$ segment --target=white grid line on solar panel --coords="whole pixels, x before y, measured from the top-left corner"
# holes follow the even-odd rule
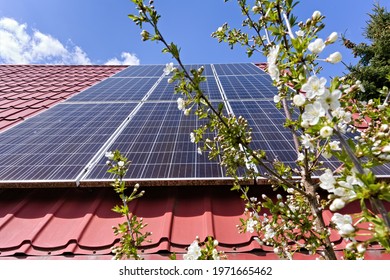
[[[61,180],[74,179],[81,171],[102,145],[123,121],[135,106],[135,104],[85,104],[71,105],[63,103],[28,120],[15,127],[0,134],[0,180]]]
[[[140,78],[109,78],[89,88],[67,100],[66,102],[92,102],[117,101],[142,100],[145,95],[156,82],[159,79],[155,78]]]
[[[154,102],[155,101],[176,101],[180,97],[184,96],[179,93],[175,94],[175,88],[176,82],[172,83],[168,83],[168,78],[163,78],[153,91],[148,98],[148,101]],[[222,97],[220,93],[214,77],[208,76],[206,81],[201,83],[200,86],[204,94],[209,97],[210,100],[222,100]]]
[[[192,130],[196,128],[196,120],[195,116],[186,116],[178,110],[176,103],[145,103],[141,109],[113,143],[110,149],[113,150],[118,149],[133,162],[132,163],[125,178],[165,178],[198,177],[198,175],[207,176],[203,171],[205,167],[201,167],[197,172],[195,166],[196,160],[196,145],[190,142],[189,135]],[[105,159],[101,159],[85,180],[110,178],[110,175],[106,173]],[[208,166],[219,165],[216,163],[208,162]]]
[[[262,99],[267,98],[271,100],[277,93],[277,89],[272,85],[271,81],[264,77],[266,76],[256,75],[249,76],[218,76],[226,96],[230,100],[237,99],[235,100],[250,99]]]
[[[129,66],[123,70],[115,74],[113,77],[160,77],[163,73],[164,67],[166,66],[160,65],[133,65]]]
[[[282,126],[285,120],[284,114],[275,107],[275,104],[269,101],[255,102],[244,102],[232,101],[230,103],[236,116],[242,116],[248,120],[249,125],[252,129],[253,139],[251,146],[252,149],[260,149],[265,150],[270,158],[273,159],[281,156],[289,161],[295,161],[297,157],[295,149],[291,140],[292,136],[290,131]]]
[[[215,68],[218,75],[218,76],[231,75],[249,75],[264,74],[264,71],[263,71],[258,67],[253,64],[249,63],[236,63],[234,64],[213,64]]]

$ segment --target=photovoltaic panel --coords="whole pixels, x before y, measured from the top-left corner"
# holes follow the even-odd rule
[[[214,64],[214,67],[218,75],[218,76],[231,75],[259,75],[264,74],[266,73],[253,64],[247,63],[238,63],[236,64]]]
[[[113,77],[159,77],[163,75],[163,71],[165,67],[164,65],[140,65],[136,66],[129,66],[125,69],[115,74]]]
[[[177,109],[177,104],[173,102],[169,103],[145,103],[114,142],[109,149],[114,150],[119,149],[132,163],[125,178],[185,178],[208,177],[211,175],[214,177],[222,177],[222,171],[218,163],[207,161],[196,162],[201,157],[197,153],[197,146],[190,142],[190,133],[197,127],[197,121],[195,116],[186,116]],[[106,159],[102,158],[86,179],[106,179],[111,177],[107,172]]]
[[[91,159],[132,111],[136,104],[68,104],[62,103],[33,118],[27,120],[15,127],[0,134],[0,180],[73,180],[86,166]]]
[[[277,94],[277,90],[272,84],[271,80],[268,76],[262,75],[250,75],[246,76],[220,76],[219,79],[228,100],[259,99],[272,99]]]
[[[225,170],[217,162],[209,161],[205,152],[201,156],[197,151],[198,146],[190,141],[189,134],[204,122],[191,115],[186,117],[177,107],[177,98],[182,96],[174,93],[175,83],[168,83],[169,76],[162,75],[165,65],[130,66],[115,76],[107,79],[60,104],[0,134],[0,181],[29,181],[38,180],[49,181],[74,180],[95,181],[110,179],[113,175],[107,174],[105,151],[118,149],[133,162],[126,178],[133,179],[170,179],[226,178]],[[237,116],[242,115],[248,120],[254,134],[251,148],[265,150],[270,161],[278,159],[293,167],[297,157],[290,130],[282,126],[285,120],[284,112],[276,109],[273,98],[277,91],[273,86],[269,76],[252,64],[219,64],[205,66],[206,82],[200,85],[215,107],[224,100],[226,110],[231,111]],[[375,168],[379,174],[390,175],[390,165]],[[339,163],[333,159],[324,160],[325,166],[338,167]],[[197,68],[201,65],[189,65],[185,67]],[[223,96],[220,91],[220,86],[223,91]]]
[[[67,102],[115,102],[138,101],[142,100],[146,94],[153,86],[157,82],[158,78],[132,78],[109,78],[97,84],[70,98]]]

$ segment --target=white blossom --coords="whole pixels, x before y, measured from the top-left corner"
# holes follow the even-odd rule
[[[319,101],[322,102],[324,109],[327,110],[331,109],[332,110],[336,110],[340,107],[340,103],[339,99],[340,99],[342,94],[340,90],[334,90],[331,94],[330,91],[326,89],[324,94],[321,97],[320,95]]]
[[[123,161],[119,161],[118,164],[119,167],[123,167],[124,166],[124,162]]]
[[[293,97],[293,101],[294,105],[296,105],[298,107],[303,106],[305,104],[306,100],[305,96],[302,94],[298,94]]]
[[[337,198],[335,199],[334,199],[329,208],[332,211],[336,211],[343,208],[345,205],[345,204],[344,200],[340,199],[341,198]]]
[[[200,155],[202,155],[202,149],[200,147],[197,149],[197,153]]]
[[[390,152],[390,144],[387,144],[387,145],[383,147],[381,151],[385,153],[386,153]]]
[[[325,61],[330,63],[335,64],[341,61],[342,60],[342,56],[340,52],[335,52],[331,54],[330,53],[329,57],[326,58]]]
[[[183,257],[184,260],[197,260],[201,255],[201,248],[200,248],[197,240],[194,240],[190,246],[189,246],[187,254],[184,254]]]
[[[343,215],[338,213],[335,213],[331,219],[331,220],[335,225],[336,223],[336,228],[338,229],[341,236],[346,237],[353,233],[355,230],[355,229],[352,225],[352,220],[351,216],[347,215]]]
[[[192,131],[190,134],[190,140],[193,144],[195,141],[195,135]]]
[[[313,42],[311,42],[308,46],[309,51],[310,51],[315,54],[318,54],[322,52],[325,47],[325,44],[323,40],[324,39],[318,38]]]
[[[302,121],[306,121],[310,124],[308,125],[316,125],[321,117],[325,116],[326,111],[325,110],[320,102],[316,101],[312,104],[309,104],[305,106],[305,109],[303,114],[302,115]]]
[[[299,37],[303,37],[305,34],[303,30],[299,30],[294,33]]]
[[[331,170],[330,169],[326,169],[324,173],[319,177],[320,183],[321,181],[320,186],[321,188],[326,190],[330,192],[333,192],[335,183],[336,183],[336,179],[335,179]]]
[[[331,112],[332,116],[338,118],[345,123],[350,123],[352,120],[352,116],[351,112],[345,112],[345,110],[341,107],[339,107]]]
[[[280,47],[280,45],[276,45],[276,46],[271,47],[269,51],[269,53],[267,57],[267,63],[270,64],[275,64],[277,59]]]
[[[261,11],[261,7],[255,5],[255,6],[252,7],[252,12],[256,13],[260,11]]]
[[[185,116],[189,116],[191,111],[191,108],[186,109],[184,110],[184,114]]]
[[[303,153],[299,153],[297,159],[297,161],[302,161],[306,158],[305,157]]]
[[[185,110],[185,102],[183,98],[179,98],[177,99],[178,109],[181,110]]]
[[[365,89],[363,85],[360,80],[357,80],[355,84],[358,86],[361,92],[365,92]]]
[[[276,64],[269,64],[268,67],[268,71],[270,76],[272,80],[279,81],[280,72],[279,71],[278,66],[277,68]]]
[[[167,63],[163,71],[165,75],[169,75],[174,69],[173,63],[171,62],[172,63]]]
[[[302,144],[306,149],[310,149],[312,152],[314,149],[314,145],[313,145],[311,136],[307,134],[301,136],[302,140]]]
[[[257,224],[258,223],[257,221],[252,219],[251,217],[249,220],[248,218],[247,224],[246,231],[252,233],[254,232],[254,228]]]
[[[306,96],[308,99],[312,99],[316,96],[320,96],[324,94],[325,94],[326,88],[325,86],[327,81],[324,77],[318,78],[318,77],[314,75],[310,77],[309,78],[305,84],[303,84],[301,89],[306,92]]]
[[[114,158],[114,154],[110,151],[109,151],[105,153],[105,157],[106,157],[110,160],[112,160]]]
[[[331,136],[333,133],[333,128],[332,128],[329,126],[325,126],[321,128],[320,131],[320,135],[322,138],[326,138]]]
[[[339,229],[339,234],[344,237],[346,237],[353,233],[355,230],[355,229],[352,224],[345,224],[341,225],[338,229]]]
[[[358,253],[364,253],[366,250],[366,248],[364,244],[359,244],[358,243],[357,248]]]
[[[327,44],[331,44],[337,41],[338,37],[338,33],[336,32],[332,32],[328,37],[325,42]]]
[[[338,141],[333,141],[329,143],[330,149],[334,151],[340,151],[341,149],[339,145],[340,145],[340,142]]]
[[[275,95],[273,99],[275,103],[281,102],[280,101],[281,99],[279,95]]]
[[[223,27],[218,27],[217,31],[220,32],[224,31],[223,30]]]
[[[213,249],[212,254],[212,258],[215,260],[220,260],[219,254],[217,250],[215,249]]]
[[[274,237],[275,236],[275,232],[271,226],[272,225],[267,224],[265,227],[265,231],[266,230],[264,234],[264,238],[266,239],[270,239]]]

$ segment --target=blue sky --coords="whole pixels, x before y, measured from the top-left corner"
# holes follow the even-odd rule
[[[136,12],[130,0],[33,0],[0,0],[0,59],[0,63],[82,63],[103,64],[109,62],[113,64],[164,64],[171,61],[170,57],[161,53],[161,45],[140,40],[140,31],[126,15]],[[264,62],[264,57],[257,56],[247,59],[244,49],[238,48],[232,51],[227,45],[219,43],[209,35],[226,21],[233,27],[240,27],[242,18],[235,0],[226,3],[222,0],[155,0],[155,5],[162,16],[161,28],[167,39],[181,45],[184,63],[218,63],[241,62]],[[375,1],[365,0],[302,0],[295,11],[300,20],[306,20],[317,9],[328,18],[324,21],[327,25],[320,35],[325,38],[333,31],[346,34],[352,41],[359,42],[363,40],[362,33],[366,21]],[[353,60],[349,52],[339,43],[324,50],[324,57],[338,49],[343,55],[343,61],[348,63]],[[327,70],[324,75],[341,75],[344,69],[343,65],[325,65]],[[379,0],[380,4],[390,8],[390,3],[386,0]]]

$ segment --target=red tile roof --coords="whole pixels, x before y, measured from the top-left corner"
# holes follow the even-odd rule
[[[111,76],[119,71],[124,69],[127,66],[104,66],[100,65],[86,66],[45,65],[0,65],[0,131],[13,125],[46,109],[60,102],[100,81]]]
[[[110,248],[119,240],[113,235],[112,227],[124,220],[111,210],[113,206],[120,203],[119,196],[110,188],[74,189],[9,189],[3,190],[0,201],[0,258],[20,256],[28,257],[35,256],[45,257],[52,256],[94,258],[111,258]],[[143,256],[147,259],[164,259],[169,252],[185,253],[187,247],[198,235],[201,240],[206,240],[207,236],[214,236],[219,242],[219,249],[225,251],[231,259],[276,259],[272,247],[259,245],[251,234],[239,234],[235,225],[239,223],[239,218],[243,217],[244,205],[237,192],[232,192],[226,187],[174,187],[164,188],[155,187],[146,189],[145,196],[130,205],[131,211],[143,218],[148,225],[145,229],[152,232],[151,242],[142,247]],[[343,239],[334,231],[331,238],[340,254],[345,245]],[[371,248],[369,256],[373,258],[390,259],[389,253],[381,255],[378,248]],[[316,257],[298,253],[297,258],[303,259]],[[325,220],[329,222],[331,215],[328,211],[324,213]],[[353,211],[358,209],[357,205],[353,205],[348,208]]]

